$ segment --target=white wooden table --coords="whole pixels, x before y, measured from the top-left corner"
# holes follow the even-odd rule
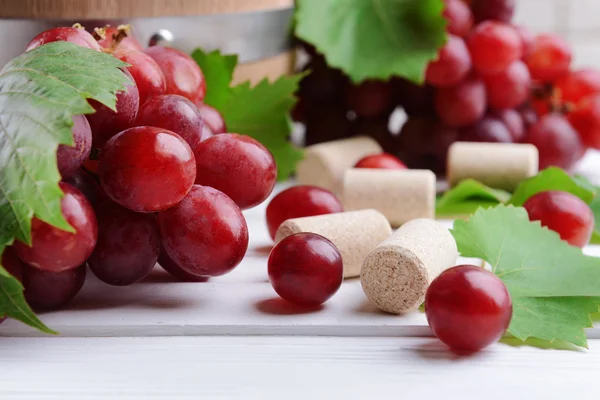
[[[594,384],[600,370],[600,327],[588,330],[590,350],[551,350],[522,346],[515,342],[499,343],[471,357],[461,358],[453,355],[431,334],[423,314],[418,312],[403,316],[381,314],[367,302],[358,280],[346,280],[337,294],[319,310],[301,311],[279,300],[267,280],[266,259],[271,243],[266,231],[263,205],[245,213],[250,227],[250,244],[248,254],[240,266],[228,275],[202,283],[177,283],[158,267],[145,281],[127,288],[110,287],[90,277],[83,290],[66,310],[41,315],[43,321],[62,334],[58,337],[48,337],[15,321],[8,321],[0,326],[0,399],[348,399],[427,398],[462,399],[484,397],[488,399],[597,399],[600,391]],[[589,154],[578,169],[600,184],[600,155]],[[600,256],[600,246],[588,246],[586,253]]]

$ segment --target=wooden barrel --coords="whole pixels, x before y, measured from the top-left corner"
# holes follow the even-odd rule
[[[237,82],[248,80],[255,82],[265,77],[272,79],[292,71],[294,62],[290,33],[293,14],[294,0],[78,0],[2,0],[0,11],[0,35],[11,38],[0,53],[0,67],[21,53],[29,41],[40,32],[56,26],[69,26],[79,22],[88,29],[108,25],[131,24],[135,37],[145,45],[157,40],[187,52],[199,47],[205,50],[220,49],[223,53],[237,54],[240,62],[233,79]]]

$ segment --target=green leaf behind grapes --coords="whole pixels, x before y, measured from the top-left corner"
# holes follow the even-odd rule
[[[195,49],[191,56],[195,60],[202,70],[205,78],[206,86],[206,96],[204,100],[205,103],[214,107],[220,110],[229,100],[232,93],[230,86],[235,68],[237,64],[237,55],[222,55],[218,49],[208,53],[200,49]]]
[[[478,208],[487,208],[492,207],[498,204],[507,202],[510,198],[510,193],[502,190],[492,188],[472,179],[463,180],[463,181],[443,194],[437,201],[436,212],[436,216],[456,216],[474,213]]]
[[[442,15],[444,4],[442,0],[298,0],[296,14],[296,35],[314,45],[326,58],[329,65],[340,68],[356,82],[371,78],[386,79],[393,75],[398,75],[419,83],[423,82],[425,69],[428,63],[436,58],[440,47],[445,43],[446,37],[445,27],[446,22]]]
[[[55,42],[43,46],[22,55],[8,63],[0,72],[0,252],[15,239],[30,244],[31,220],[33,216],[61,229],[73,231],[62,215],[59,203],[63,195],[58,185],[60,178],[56,162],[56,151],[59,144],[72,144],[72,116],[94,112],[87,99],[92,98],[114,109],[116,100],[116,91],[124,89],[128,79],[118,68],[128,65],[111,56],[65,42]],[[24,299],[20,283],[0,268],[0,315],[6,315],[51,333],[33,314]]]

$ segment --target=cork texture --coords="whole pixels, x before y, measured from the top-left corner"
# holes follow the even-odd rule
[[[305,151],[305,159],[298,163],[296,177],[300,184],[319,186],[332,191],[337,194],[341,193],[343,177],[346,170],[351,168],[362,158],[368,155],[377,154],[383,152],[381,146],[373,139],[366,137],[355,137],[353,138],[345,139],[317,144],[307,147]]]
[[[397,314],[403,314],[417,309],[424,300],[429,285],[441,272],[455,265],[458,255],[456,243],[449,230],[436,221],[428,219],[415,219],[405,224],[373,250],[366,258],[361,271],[361,282],[363,290],[369,301],[385,312]]]
[[[388,220],[393,227],[397,227],[411,220],[419,218],[435,218],[436,180],[435,174],[428,170],[396,170],[374,169],[350,169],[345,172],[343,183],[342,199],[345,210],[375,209],[381,212]]]
[[[284,222],[277,231],[275,239],[277,243],[286,237],[299,232],[310,232],[319,234],[330,240],[339,250],[343,260],[344,278],[350,278],[359,276],[363,262],[367,256],[374,248],[391,234],[391,227],[385,216],[375,210],[361,210],[332,214],[292,219]]]
[[[469,178],[477,180],[491,187],[512,191],[522,181],[538,173],[539,156],[537,148],[530,144],[498,143],[486,143],[456,142],[450,148],[448,154],[447,178],[450,185],[455,185],[461,181]]]

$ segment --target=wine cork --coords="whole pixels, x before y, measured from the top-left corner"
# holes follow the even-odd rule
[[[449,149],[448,158],[447,178],[450,185],[455,185],[461,181],[470,178],[492,187],[512,191],[522,181],[537,174],[539,161],[538,149],[532,144],[455,142]]]
[[[392,226],[397,227],[411,220],[419,218],[435,218],[436,182],[436,175],[430,170],[403,170],[363,169],[348,169],[344,174],[342,198],[344,209],[348,211],[364,209],[374,209],[382,213],[388,220]]]
[[[443,271],[455,265],[458,255],[457,245],[449,230],[436,221],[427,219],[415,219],[405,224],[379,245],[368,255],[363,264],[361,275],[361,282],[363,290],[370,302],[382,310],[390,313],[401,314],[417,309],[424,300],[426,292],[431,282]]]
[[[305,156],[303,160],[297,164],[296,175],[297,179],[300,184],[318,186],[332,191],[335,193],[341,193],[343,176],[346,170],[353,167],[360,159],[368,155],[377,154],[383,152],[381,146],[374,140],[368,137],[360,137],[331,141],[310,146],[305,149]]]
[[[343,262],[344,278],[359,277],[363,262],[368,254],[380,243],[391,234],[391,227],[385,216],[375,210],[360,210],[347,212],[291,219],[284,222],[277,230],[275,239],[277,243],[286,237],[301,232],[309,232],[319,234],[327,238],[337,247],[341,254]]]

